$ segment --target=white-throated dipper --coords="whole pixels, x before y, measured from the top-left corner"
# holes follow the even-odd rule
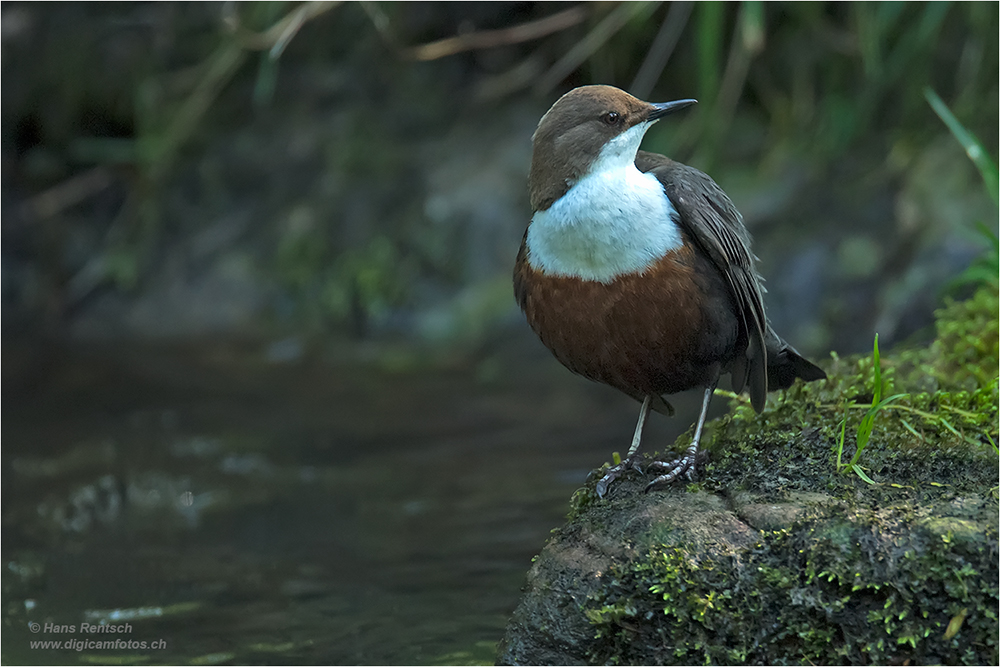
[[[603,497],[612,481],[630,468],[638,469],[637,454],[648,409],[672,415],[673,409],[663,396],[698,387],[705,391],[691,444],[682,456],[668,463],[652,462],[648,468],[660,473],[646,488],[670,483],[684,473],[690,480],[709,404],[720,376],[730,372],[735,393],[747,390],[756,412],[763,410],[767,391],[791,386],[797,376],[808,382],[826,377],[822,370],[801,356],[771,329],[764,313],[761,282],[741,215],[721,188],[707,174],[658,154],[637,150],[645,133],[660,117],[697,103],[689,99],[659,104],[648,103],[612,86],[580,86],[561,97],[542,118],[534,134],[529,186],[532,215],[514,267],[514,293],[532,328],[561,363],[575,373],[619,389],[642,403],[629,454],[597,483],[596,492]]]

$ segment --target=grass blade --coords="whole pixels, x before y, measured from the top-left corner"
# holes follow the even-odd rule
[[[881,400],[882,388],[882,381],[880,361],[880,354],[878,344],[878,333],[875,334],[873,349],[873,366],[874,376],[873,399],[872,405],[873,409]]]
[[[874,424],[875,418],[879,412],[892,402],[908,395],[904,393],[900,393],[887,398],[870,407],[860,424],[858,428],[856,451],[849,465],[854,466],[868,443]]]
[[[867,483],[873,485],[877,484],[871,478],[866,475],[859,465],[855,464],[850,465],[854,471],[861,479]]]
[[[984,147],[958,120],[932,88],[928,87],[924,89],[924,95],[931,107],[949,129],[962,146],[970,159],[974,163],[985,183],[988,192],[995,205],[1000,206],[1000,196],[998,192],[1000,177],[997,166],[992,160]]]
[[[838,472],[842,469],[842,454],[845,442],[847,415],[847,409],[845,406],[844,415],[841,424],[841,430],[837,450],[837,459],[836,463]]]

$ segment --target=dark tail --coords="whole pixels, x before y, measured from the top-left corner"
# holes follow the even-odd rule
[[[797,377],[807,381],[821,380],[827,377],[823,370],[803,357],[793,348],[770,331],[767,343],[767,382],[769,391],[788,388]]]

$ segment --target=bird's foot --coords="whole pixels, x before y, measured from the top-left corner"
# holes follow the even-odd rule
[[[634,456],[625,459],[620,463],[608,469],[604,476],[597,482],[595,490],[599,498],[603,498],[606,494],[609,487],[612,482],[630,469],[638,471],[640,475],[644,473],[638,465],[638,456]]]
[[[682,475],[689,480],[693,480],[695,475],[695,453],[689,452],[683,456],[668,463],[658,461],[654,461],[649,464],[648,469],[653,471],[662,473],[651,481],[644,489],[648,492],[655,488],[667,485],[675,481]]]

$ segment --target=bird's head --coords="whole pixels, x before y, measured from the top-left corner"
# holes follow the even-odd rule
[[[533,136],[533,150],[529,186],[533,210],[544,210],[578,180],[595,169],[611,169],[631,165],[645,133],[652,124],[667,114],[695,104],[696,100],[688,99],[658,104],[645,102],[615,87],[602,85],[590,85],[577,88],[563,95],[542,118]]]

